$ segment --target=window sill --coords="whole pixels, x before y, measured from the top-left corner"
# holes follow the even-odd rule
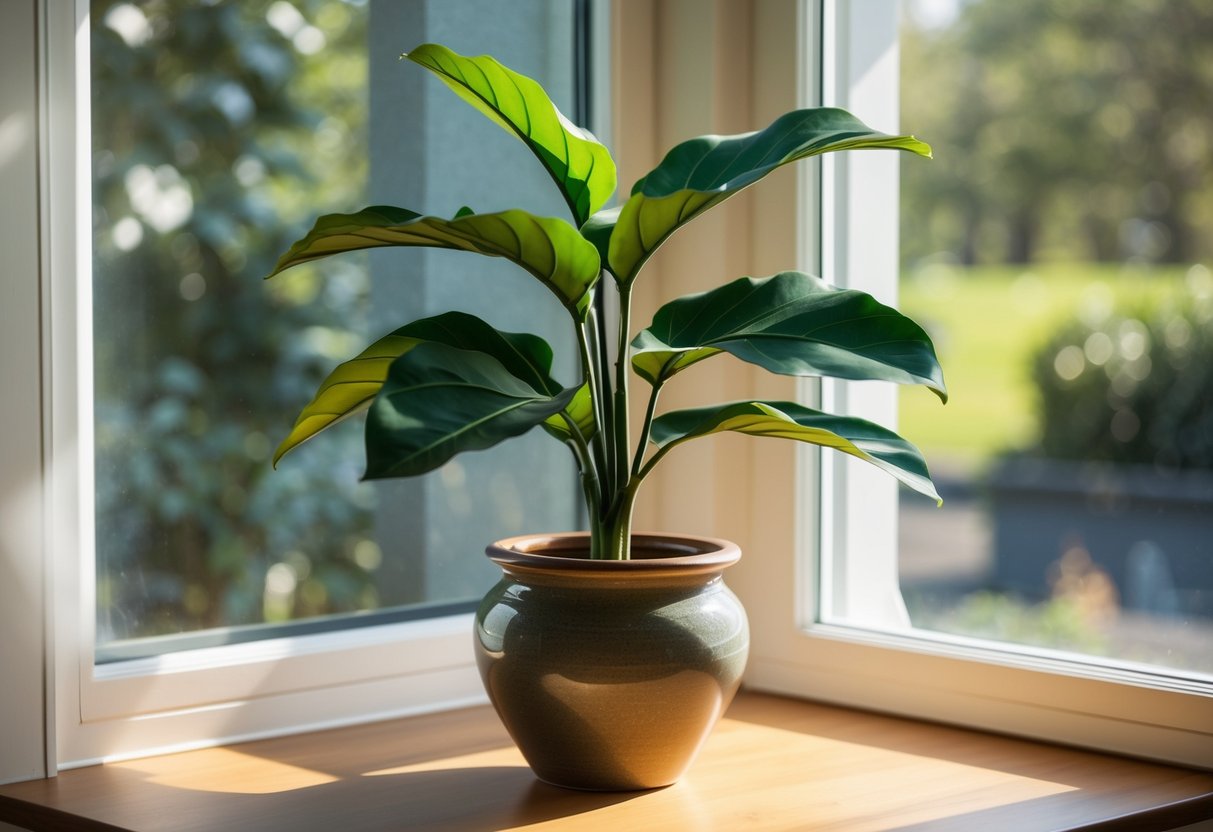
[[[798,828],[864,829],[1167,830],[1213,817],[1213,775],[761,694],[743,693],[713,734],[695,766],[679,785],[657,791],[619,794],[569,792],[536,781],[490,709],[482,707],[67,771],[57,778],[0,786],[0,820],[39,830],[141,830],[164,829],[349,830],[399,828],[470,830],[514,828],[658,830],[700,828],[760,830]]]

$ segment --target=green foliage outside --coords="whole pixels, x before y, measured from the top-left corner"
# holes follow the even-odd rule
[[[1102,320],[1078,321],[1061,330],[1034,355],[1032,377],[1039,394],[1039,410],[1042,433],[1038,449],[1045,457],[1159,467],[1167,469],[1213,469],[1213,293],[1208,286],[1195,300],[1182,299],[1147,306],[1141,299]]]
[[[935,478],[979,485],[987,468],[1002,454],[1017,453],[1179,467],[1206,467],[1213,438],[1213,378],[1208,369],[1209,302],[1213,299],[1213,114],[1213,4],[1197,0],[905,0],[901,45],[901,119],[933,144],[937,162],[930,166],[902,166],[900,307],[928,327],[948,373],[951,402],[940,412],[914,390],[902,392],[900,429],[928,453]],[[1123,611],[1101,553],[1095,552],[1089,582],[1103,582],[1110,591],[1094,606],[1050,583],[1051,598],[1037,603],[991,589],[902,585],[914,624],[922,628],[1201,670],[1210,668],[1207,617],[1176,619]],[[961,497],[935,519],[930,535],[958,537],[965,553],[984,552],[990,504]],[[985,556],[1012,560],[1022,553],[998,551]],[[905,547],[904,563],[925,553]],[[1207,548],[1194,540],[1186,558]],[[1040,540],[1030,545],[1059,546],[1065,542]]]
[[[366,174],[365,11],[340,0],[289,3],[165,0],[119,3],[103,0],[92,4],[92,57],[98,642],[371,607],[375,596],[364,565],[371,494],[356,488],[358,435],[347,434],[287,475],[269,476],[268,460],[282,425],[280,402],[301,402],[338,353],[358,341],[367,285],[357,261],[311,270],[267,288],[260,279],[272,265],[272,252],[292,240],[315,205],[344,206],[360,198]]]
[[[902,35],[902,121],[931,141],[938,163],[930,166],[903,166],[902,255],[910,265],[941,252],[963,265],[1052,261],[1207,263],[1213,259],[1213,239],[1205,232],[1213,221],[1213,49],[1213,7],[1205,0],[975,0],[955,4],[959,14],[950,25],[928,26],[914,14],[922,5],[909,0]]]
[[[904,391],[901,427],[910,438],[965,472],[979,469],[998,453],[1035,446],[1041,440],[1041,400],[1032,377],[1033,357],[1058,331],[1079,320],[1090,327],[1109,317],[1159,305],[1185,305],[1204,284],[1202,263],[1213,263],[1213,238],[1201,231],[1213,225],[1213,56],[1213,7],[1201,0],[1015,0],[957,0],[954,19],[931,19],[928,8],[948,5],[907,0],[902,30],[901,121],[932,142],[936,163],[923,166],[902,165],[901,202],[902,307],[926,323],[938,346],[953,396],[949,408],[936,413],[918,391]],[[1192,267],[1197,280],[1184,280]]]
[[[92,2],[95,253],[99,639],[104,640],[375,607],[369,492],[357,488],[361,436],[339,428],[286,471],[268,475],[266,461],[282,431],[283,409],[302,403],[336,361],[361,347],[366,280],[356,255],[302,266],[265,286],[258,280],[317,210],[344,210],[359,202],[366,173],[365,3],[354,0],[296,0],[297,20],[280,3],[174,0]],[[976,469],[1005,449],[1027,447],[1039,438],[1029,369],[1033,352],[1083,310],[1132,308],[1191,293],[1188,263],[1213,261],[1213,199],[1213,49],[1213,9],[1202,0],[1022,1],[972,0],[953,26],[903,30],[903,123],[933,143],[936,163],[902,165],[902,309],[927,325],[939,348],[953,397],[946,409],[925,391],[905,389],[901,430],[935,457]]]
[[[943,410],[920,390],[902,389],[899,428],[946,467],[974,473],[1003,451],[1034,446],[1039,440],[1038,395],[1031,371],[1033,356],[1055,332],[1077,318],[1102,321],[1119,308],[1183,302],[1196,287],[1206,285],[1203,270],[1177,267],[1125,268],[1114,264],[1038,264],[1030,267],[996,266],[968,268],[938,265],[912,273],[902,280],[900,305],[906,314],[922,322],[935,341],[942,365],[947,367],[951,400]]]

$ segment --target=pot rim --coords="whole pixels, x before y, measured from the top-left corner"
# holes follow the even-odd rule
[[[740,548],[734,543],[723,539],[684,534],[644,532],[632,534],[633,552],[643,552],[642,556],[627,560],[593,560],[588,557],[590,534],[586,532],[556,533],[522,535],[499,540],[485,548],[487,556],[504,569],[553,573],[595,573],[639,575],[717,573],[738,562],[741,556]]]

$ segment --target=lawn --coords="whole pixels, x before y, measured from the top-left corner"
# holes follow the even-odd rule
[[[1187,291],[1184,267],[1150,268],[1095,264],[1051,264],[1026,267],[972,267],[933,266],[902,277],[900,308],[928,329],[935,341],[951,398],[945,407],[927,390],[904,388],[901,401],[900,432],[920,446],[936,467],[963,472],[978,470],[1000,451],[1032,445],[1037,435],[1035,394],[1030,379],[1030,358],[1055,330],[1074,317],[1097,321],[1114,309],[1135,309]]]

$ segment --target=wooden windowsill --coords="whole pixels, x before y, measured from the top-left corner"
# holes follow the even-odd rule
[[[37,830],[326,830],[630,830],[966,830],[1165,830],[1213,817],[1213,775],[755,693],[743,693],[717,728],[688,776],[671,788],[637,793],[580,793],[548,786],[535,780],[489,707],[463,710],[68,771],[53,779],[0,786],[0,820]]]

